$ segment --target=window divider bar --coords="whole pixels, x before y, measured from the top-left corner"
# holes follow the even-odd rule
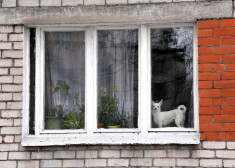
[[[96,37],[95,28],[93,27],[87,27],[85,35],[85,61],[86,66],[85,67],[85,93],[85,107],[86,111],[85,116],[85,128],[87,132],[87,134],[93,134],[97,122],[96,119],[97,114],[96,113],[96,102],[97,96],[96,83],[97,85],[96,76],[96,71],[97,73],[96,66],[97,59],[96,48]]]
[[[149,103],[148,89],[150,86],[148,82],[148,68],[149,64],[148,57],[148,42],[147,44],[148,36],[148,29],[146,25],[141,25],[140,32],[139,51],[140,49],[139,56],[139,117],[139,126],[142,134],[143,133],[147,133],[148,131],[148,115],[150,115],[148,105]]]

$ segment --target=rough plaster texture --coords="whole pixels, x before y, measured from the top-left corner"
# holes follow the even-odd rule
[[[172,3],[150,4],[133,5],[101,6],[88,6],[66,7],[52,7],[30,8],[0,8],[0,24],[75,24],[98,23],[104,23],[123,22],[127,23],[132,22],[145,22],[168,21],[190,21],[198,19],[211,18],[217,18],[232,17],[232,1],[225,1],[212,1],[192,2]]]

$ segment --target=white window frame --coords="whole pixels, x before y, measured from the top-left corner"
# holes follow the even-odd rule
[[[176,23],[172,24],[148,23],[141,23],[139,24],[120,24],[98,25],[74,25],[26,26],[24,29],[24,74],[23,114],[22,143],[23,146],[42,146],[57,145],[80,144],[105,144],[109,145],[116,144],[168,144],[172,143],[181,144],[196,144],[200,143],[199,137],[198,106],[198,87],[197,36],[195,23]],[[194,114],[194,128],[151,128],[151,67],[150,32],[151,27],[152,28],[186,27],[184,26],[191,26],[194,30],[194,45],[193,70]],[[97,44],[97,30],[107,30],[109,29],[138,29],[139,42],[138,64],[138,128],[122,129],[98,129],[97,126]],[[44,77],[45,67],[44,63],[45,59],[44,34],[45,31],[85,31],[85,59],[86,63],[85,70],[85,129],[77,130],[44,130],[44,95]],[[29,28],[36,28],[36,84],[35,97],[36,95],[35,106],[35,135],[29,135],[29,86],[30,78],[29,43]]]

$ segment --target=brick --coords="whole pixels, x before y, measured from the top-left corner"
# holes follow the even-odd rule
[[[192,153],[192,157],[195,158],[211,158],[215,157],[215,152],[210,150],[193,150]]]
[[[120,151],[118,150],[103,150],[99,152],[99,157],[102,158],[119,158],[120,156]]]
[[[17,33],[23,33],[23,26],[15,26],[14,32]],[[36,2],[38,0],[33,1]]]
[[[112,166],[119,167],[117,166],[122,167],[120,166],[128,167],[129,163],[129,159],[108,159],[108,166]]]
[[[214,118],[214,122],[230,123],[235,122],[235,115],[234,117],[230,115],[215,115]]]
[[[231,36],[235,35],[235,28],[222,28],[218,29],[214,29],[214,36]]]
[[[40,167],[44,168],[45,167],[49,168],[50,167],[59,167],[57,168],[62,167],[62,161],[60,160],[41,160],[40,163]]]
[[[86,159],[85,162],[85,167],[105,167],[106,165],[106,159]]]
[[[23,48],[23,43],[21,42],[14,42],[13,45],[13,49],[17,49],[22,50]]]
[[[219,22],[221,23],[221,27],[235,27],[235,20],[233,19],[223,19]]]
[[[172,0],[150,0],[151,3],[160,3],[165,2],[163,3],[172,2]]]
[[[230,140],[235,141],[235,133],[231,133],[231,136]]]
[[[12,119],[0,119],[0,126],[12,126],[13,124],[13,123]]]
[[[222,167],[222,159],[201,159],[200,162],[200,166],[205,167]]]
[[[35,6],[39,6],[39,0],[18,0],[18,5],[21,6],[30,6],[34,7]]]
[[[198,41],[198,46],[209,46],[220,45],[220,38],[216,37],[218,38],[199,38]]]
[[[235,88],[235,80],[222,80],[220,81],[214,81],[214,88]]]
[[[235,54],[235,46],[217,46],[219,47],[215,47],[215,48],[214,51],[215,49],[215,54]]]
[[[0,75],[7,75],[8,73],[8,68],[0,68]]]
[[[7,41],[8,39],[7,34],[0,34],[0,41]]]
[[[234,160],[235,156],[235,151],[222,150],[218,150],[217,152],[216,150],[216,156],[219,158],[233,158]]]
[[[220,73],[214,72],[209,72],[205,73],[199,73],[199,80],[220,80]]]
[[[0,160],[7,160],[7,158],[8,152],[0,152]]]
[[[165,159],[161,158],[163,159],[154,159],[153,162],[153,166],[173,166],[173,168],[176,164],[175,159],[169,159],[163,158]]]
[[[61,5],[61,0],[41,0],[40,3],[41,6],[61,6],[62,4]]]
[[[201,20],[203,21],[199,21],[197,22],[197,26],[200,30],[200,28],[214,28],[219,27],[219,21],[217,20]]]
[[[187,150],[168,150],[168,157],[180,157],[178,158],[183,157],[189,157],[190,155],[189,151]]]
[[[219,55],[211,55],[209,56],[199,56],[198,58],[198,62],[201,63],[220,63],[221,61],[221,56]]]
[[[21,127],[2,127],[1,130],[1,134],[11,135],[12,134],[21,134],[22,130]]]
[[[176,161],[177,164],[175,165],[180,166],[191,166],[189,167],[195,166],[199,166],[199,160],[197,159],[177,159],[177,163]]]
[[[202,144],[204,149],[225,149],[226,145],[226,143],[224,142],[212,142],[214,141],[211,142],[207,141],[203,141],[203,143]]]
[[[235,89],[222,89],[222,96],[235,96]]]
[[[13,32],[13,27],[11,26],[0,26],[0,33],[9,33]]]
[[[225,167],[230,167],[228,168],[235,167],[235,160],[223,160],[224,166]]]
[[[0,102],[0,109],[6,109],[6,103],[4,102]]]
[[[199,101],[199,105],[202,106],[212,106],[212,98],[200,98]]]
[[[13,143],[14,141],[14,136],[8,135],[10,136],[5,136],[3,140],[5,143]]]
[[[121,153],[121,157],[126,157],[124,158],[131,157],[143,157],[143,151],[141,150],[122,150]]]
[[[18,161],[18,168],[39,168],[39,161]]]
[[[7,109],[22,109],[23,105],[22,106],[22,102],[8,102],[7,105]]]
[[[212,88],[212,81],[199,81],[199,88],[204,88],[202,89],[208,88]]]
[[[2,53],[2,57],[5,58],[23,58],[23,54],[22,51],[3,51]]]
[[[14,126],[22,126],[22,119],[14,119]]]
[[[235,72],[223,72],[222,75],[222,79],[235,79]]]
[[[223,131],[223,128],[221,124],[200,124],[200,131],[211,132]]]
[[[44,152],[32,152],[31,157],[31,159],[53,159],[53,153],[52,152],[48,152],[42,151]]]
[[[18,143],[22,141],[21,135],[17,135],[13,136],[15,137],[15,143]]]
[[[213,32],[212,29],[199,29],[198,32],[198,37],[208,37],[212,36]]]
[[[21,76],[14,76],[13,81],[14,84],[23,84],[23,77]]]
[[[221,95],[221,90],[219,89],[200,89],[199,91],[199,95],[201,98],[206,97],[220,97]]]
[[[204,71],[212,71],[212,65],[210,64],[199,64],[198,66],[199,72]]]
[[[224,106],[223,109],[223,114],[235,114],[235,106]]]
[[[55,151],[54,154],[54,158],[75,158],[75,151]]]
[[[66,167],[77,167],[75,168],[80,167],[84,167],[84,160],[63,160],[63,166]]]
[[[23,68],[10,68],[10,74],[13,75],[23,75]]]
[[[226,64],[226,71],[235,71],[235,64]]]
[[[229,141],[230,139],[230,134],[228,133],[219,133],[219,140],[224,141]]]
[[[130,166],[152,166],[152,159],[148,158],[150,159],[144,158],[139,158],[137,159],[131,159],[130,162]]]
[[[200,132],[200,140],[205,141],[207,138],[207,134],[205,133]]]
[[[105,0],[94,0],[96,1],[92,0],[84,0],[84,5],[105,5]]]
[[[23,41],[23,34],[10,34],[9,37],[9,41]]]
[[[15,59],[14,62],[14,66],[17,67],[22,67],[23,65],[23,60],[21,59]]]
[[[127,4],[127,0],[106,0],[106,4],[109,5],[123,4]]]
[[[162,157],[166,157],[166,150],[145,150],[144,152],[144,156],[147,157],[151,157],[152,158],[156,157],[157,158]]]
[[[3,50],[12,49],[12,43],[8,42],[0,42],[0,50]]]
[[[214,104],[215,106],[224,105],[225,103],[225,98],[214,98]]]
[[[17,118],[21,117],[21,111],[15,110],[3,110],[1,114],[3,118]]]
[[[235,62],[235,55],[223,55],[222,58],[222,62],[226,62],[230,63]]]
[[[224,124],[224,131],[235,131],[235,124]]]
[[[0,76],[0,83],[13,83],[13,77],[11,76]]]
[[[210,141],[217,141],[218,139],[218,133],[207,133],[207,140]]]
[[[9,152],[9,159],[12,160],[26,160],[30,159],[30,153],[28,152]]]
[[[211,123],[213,119],[213,116],[209,115],[200,115],[199,118],[200,123]]]
[[[0,67],[11,67],[13,65],[13,61],[9,59],[0,59]]]
[[[17,161],[0,161],[0,167],[3,168],[16,168],[17,163],[15,162]]]
[[[81,151],[77,151],[76,157],[79,158],[97,158],[98,156],[98,151],[92,150],[85,150]]]
[[[22,88],[23,90],[22,85],[3,85],[2,87],[2,91],[9,92],[22,92]]]
[[[0,96],[0,101],[5,101],[12,100],[12,93],[1,93]]]
[[[230,149],[235,149],[235,142],[227,142],[227,148]]]
[[[83,5],[83,0],[63,0],[62,2],[62,6],[72,6]]]
[[[225,71],[226,67],[224,64],[214,64],[214,69],[213,67],[214,71]]]
[[[128,3],[131,4],[136,4],[145,3],[149,3],[151,1],[149,0],[128,0]]]
[[[200,47],[199,46],[198,51],[199,56],[204,55],[213,55],[214,54],[214,50],[213,47]]]
[[[13,93],[13,100],[18,101],[23,100],[23,96],[22,93]]]
[[[234,45],[235,43],[235,37],[221,37],[221,45]]]
[[[0,144],[0,150],[1,152],[6,151],[18,151],[19,147],[18,148],[18,144]]]

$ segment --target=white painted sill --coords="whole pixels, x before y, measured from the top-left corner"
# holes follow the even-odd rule
[[[60,135],[56,134],[52,135],[29,135],[23,136],[22,141],[22,146],[47,146],[70,145],[139,145],[168,144],[200,144],[200,138],[198,132],[163,132],[159,132],[157,133],[110,133],[88,134],[74,134]]]

